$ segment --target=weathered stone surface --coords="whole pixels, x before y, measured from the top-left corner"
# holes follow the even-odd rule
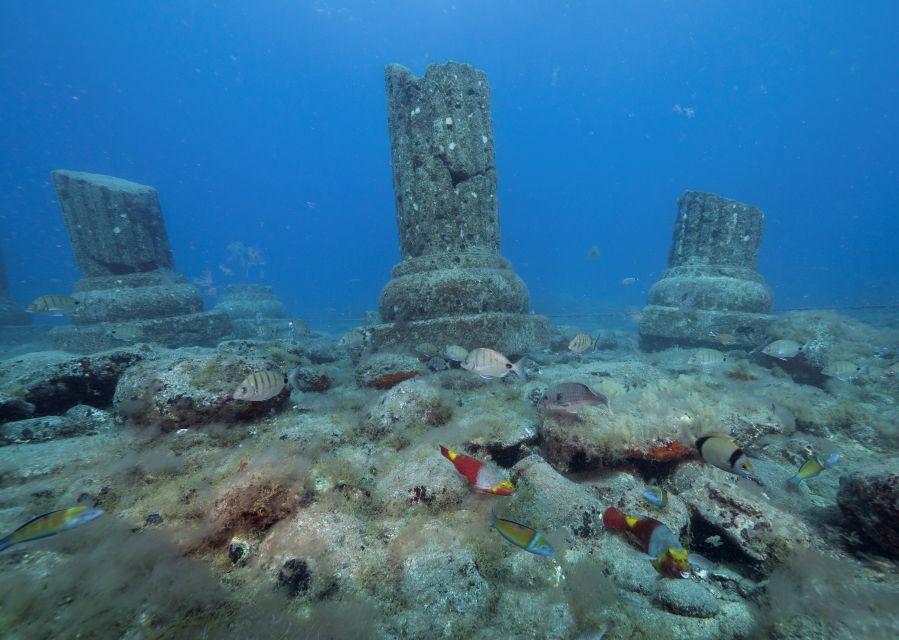
[[[365,431],[369,438],[379,438],[391,433],[401,434],[404,430],[414,427],[426,428],[442,425],[449,420],[452,410],[437,388],[425,380],[411,379],[398,384],[385,393],[369,413]]]
[[[388,516],[395,517],[424,508],[435,513],[449,509],[457,509],[464,498],[472,492],[469,481],[459,474],[451,463],[442,456],[436,446],[429,444],[408,449],[399,464],[392,465],[379,477],[372,494],[373,499],[382,506]]]
[[[719,602],[714,592],[708,587],[700,583],[684,580],[661,580],[659,586],[657,597],[659,602],[664,609],[678,615],[696,618],[712,618],[719,612]]]
[[[894,461],[890,467],[875,468],[862,473],[855,473],[841,477],[837,500],[840,508],[848,520],[847,524],[863,538],[891,557],[899,558],[899,472]]]
[[[0,445],[41,442],[58,439],[86,435],[94,435],[102,431],[111,430],[114,426],[114,420],[111,414],[100,409],[83,405],[79,405],[74,407],[61,416],[48,416],[8,422],[0,424]]]
[[[227,353],[197,350],[191,354],[178,353],[150,362],[145,362],[131,368],[122,376],[115,391],[114,404],[115,412],[139,425],[156,426],[164,430],[201,426],[210,423],[229,424],[254,419],[284,407],[289,402],[290,388],[286,383],[280,393],[268,400],[261,402],[234,400],[231,395],[241,382],[253,372],[272,369],[270,363],[264,359]]]
[[[0,326],[6,326],[27,325],[31,324],[32,318],[27,314],[19,303],[10,296],[10,293],[5,268],[5,260],[1,249],[0,252]]]
[[[469,65],[452,62],[442,65],[431,65],[420,79],[400,65],[388,65],[385,71],[397,221],[402,262],[396,266],[379,302],[382,322],[373,332],[373,346],[428,342],[453,345],[481,332],[485,314],[491,317],[489,330],[479,345],[508,350],[513,345],[523,350],[545,344],[549,324],[525,316],[529,310],[528,288],[499,254],[500,245],[496,174],[489,87],[485,74]]]
[[[63,170],[56,170],[51,174],[78,267],[84,277],[114,276],[165,269],[173,269],[174,265],[157,193],[152,187],[105,175]]]
[[[39,352],[0,362],[0,380],[7,392],[34,407],[33,417],[60,415],[77,405],[86,405],[102,409],[111,406],[114,393],[119,379],[127,368],[144,359],[153,356],[152,350],[139,348],[125,348],[77,358],[61,352]]]
[[[773,301],[771,291],[755,271],[764,218],[762,212],[751,206],[708,193],[686,192],[678,201],[679,208],[667,269],[651,289],[640,322],[640,335],[643,346],[654,350],[676,345],[722,347],[713,334],[730,334],[735,338],[728,348],[741,349],[754,348],[765,339]]]
[[[402,381],[420,375],[423,371],[422,365],[417,358],[405,354],[389,352],[379,352],[364,357],[356,367],[356,382],[361,387],[369,387],[381,389],[388,389]]]
[[[221,299],[214,309],[227,315],[231,321],[234,336],[238,338],[285,339],[302,331],[300,327],[295,327],[286,320],[286,309],[269,285],[242,284],[240,285],[229,285],[224,289]]]

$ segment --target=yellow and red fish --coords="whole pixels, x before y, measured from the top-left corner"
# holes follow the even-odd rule
[[[555,557],[555,551],[542,533],[526,525],[508,519],[498,518],[495,510],[491,516],[489,527],[496,530],[510,543],[531,553],[545,557]]]
[[[466,455],[456,453],[440,445],[441,454],[453,463],[457,471],[466,478],[477,492],[505,496],[513,495],[515,488],[501,473],[497,468],[490,464]]]
[[[614,507],[610,507],[603,514],[603,522],[606,529],[627,532],[637,541],[642,551],[650,557],[652,565],[661,576],[673,578],[687,578],[690,574],[690,565],[687,552],[671,529],[654,518],[638,518],[626,515]]]
[[[79,506],[51,512],[33,518],[21,526],[8,536],[0,540],[0,551],[5,549],[15,544],[31,541],[55,535],[96,519],[104,513],[101,509]]]

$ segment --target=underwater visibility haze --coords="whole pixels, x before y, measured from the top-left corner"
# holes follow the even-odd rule
[[[190,1],[171,3],[97,1],[4,3],[0,11],[0,359],[0,636],[6,638],[899,638],[899,159],[899,5],[887,2],[472,2]]]

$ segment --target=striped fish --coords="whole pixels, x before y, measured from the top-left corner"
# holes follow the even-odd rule
[[[504,355],[492,349],[486,348],[477,348],[469,352],[461,366],[464,369],[475,372],[483,378],[488,379],[505,377],[510,371],[516,373],[520,378],[524,377],[519,365],[521,361],[514,363],[510,362]]]
[[[719,367],[725,363],[727,358],[726,354],[718,350],[706,348],[700,348],[695,350],[688,360],[689,365],[698,367],[705,371],[710,371]]]
[[[489,527],[496,530],[510,543],[531,553],[546,557],[551,557],[555,556],[555,551],[547,541],[542,533],[530,527],[514,521],[502,518],[498,518],[495,510],[491,516]]]
[[[288,380],[282,373],[273,371],[263,371],[249,374],[232,394],[232,399],[259,402],[268,400],[281,393]]]
[[[57,316],[62,316],[76,311],[80,302],[67,295],[50,294],[41,296],[35,299],[27,306],[26,311],[33,314]]]
[[[579,354],[591,348],[595,348],[595,339],[588,335],[583,333],[577,333],[567,346],[569,350],[576,354]]]
[[[105,513],[100,509],[78,506],[67,509],[50,512],[33,518],[21,526],[8,536],[0,540],[0,551],[13,545],[52,536],[91,521]]]

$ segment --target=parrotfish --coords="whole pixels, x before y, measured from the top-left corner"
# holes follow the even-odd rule
[[[287,378],[279,372],[269,371],[262,371],[251,374],[245,378],[232,395],[232,399],[259,402],[268,400],[279,394],[288,382]]]
[[[504,378],[510,371],[515,373],[521,378],[525,378],[519,366],[521,361],[514,363],[510,362],[503,354],[488,348],[477,348],[470,351],[461,365],[462,368],[476,373],[485,379]]]
[[[721,435],[700,437],[696,442],[696,447],[699,451],[701,456],[707,463],[734,474],[753,479],[752,466],[745,452],[730,437]]]
[[[495,510],[491,516],[489,527],[495,529],[510,543],[531,553],[546,557],[551,557],[555,556],[555,551],[547,541],[542,533],[521,523],[497,517]]]
[[[825,469],[829,468],[838,462],[840,458],[840,454],[836,453],[831,453],[823,459],[818,456],[813,456],[805,461],[794,476],[788,480],[798,486],[802,480],[807,480],[817,476]]]
[[[687,552],[683,547],[675,534],[664,524],[654,518],[638,518],[626,515],[614,507],[610,507],[603,514],[603,523],[608,530],[623,531],[631,535],[638,543],[642,551],[650,557],[652,565],[661,576],[673,578],[687,578],[690,574],[690,566]]]
[[[594,391],[585,384],[574,382],[557,384],[545,390],[540,399],[539,406],[547,410],[564,411],[570,413],[577,413],[577,408],[581,406],[594,405],[604,405],[610,408],[608,397]]]
[[[21,526],[8,536],[0,540],[0,551],[13,545],[52,536],[76,527],[96,519],[104,513],[101,509],[78,506],[70,508],[51,512],[35,517]]]
[[[477,492],[505,496],[513,495],[515,488],[494,466],[466,455],[456,453],[440,445],[440,453],[453,463],[457,471],[468,480]]]
[[[668,503],[668,494],[666,490],[658,486],[653,486],[643,492],[642,497],[648,502],[659,509],[664,509]]]

